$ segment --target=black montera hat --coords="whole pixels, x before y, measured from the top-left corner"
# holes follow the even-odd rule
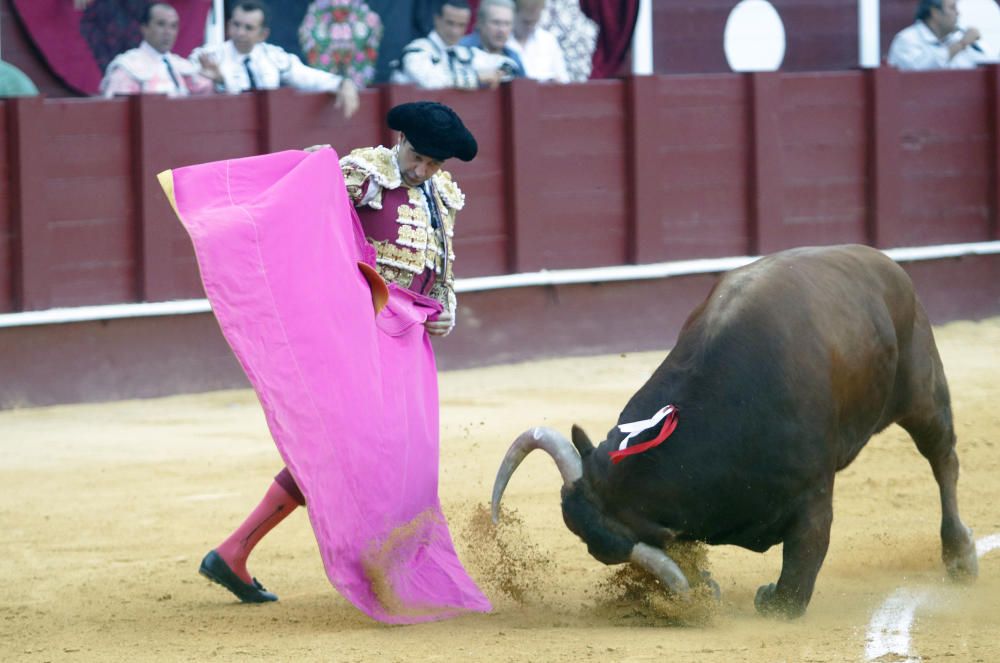
[[[386,120],[389,127],[403,133],[416,152],[431,158],[442,161],[455,156],[463,161],[470,161],[476,156],[478,148],[476,141],[454,110],[438,102],[421,101],[397,105],[388,112]]]

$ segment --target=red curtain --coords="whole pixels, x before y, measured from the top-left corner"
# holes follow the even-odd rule
[[[615,75],[620,69],[628,54],[638,15],[639,0],[580,0],[580,7],[584,14],[598,25],[599,29],[596,48],[593,57],[592,79],[607,78]]]

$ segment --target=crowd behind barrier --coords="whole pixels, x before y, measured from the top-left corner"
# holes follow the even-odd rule
[[[0,9],[4,48],[48,96],[98,94],[101,79],[114,58],[140,45],[146,35],[144,20],[149,0],[1,0]],[[319,70],[349,77],[358,87],[389,81],[394,66],[411,40],[426,36],[434,29],[439,0],[395,0],[391,3],[380,0],[317,0],[310,2],[292,0],[265,6],[269,44]],[[618,3],[596,0],[522,0],[543,10],[538,25],[540,31],[559,40],[559,49],[565,52],[571,80],[585,80],[593,73],[596,77],[611,76],[625,69],[628,47],[638,14],[639,0]],[[202,0],[171,0],[164,4],[176,9],[179,20],[173,54],[186,58],[197,47],[215,48],[214,29],[204,29],[211,4]],[[473,33],[478,0],[455,0],[470,17],[464,29]],[[231,10],[220,20],[230,38]],[[240,3],[225,2],[228,11]],[[193,60],[196,69],[203,63]]]
[[[630,53],[630,40],[639,15],[640,0],[548,0],[541,24],[555,34],[567,58],[572,80],[607,78],[627,74],[632,56],[658,74],[731,72],[728,38],[729,24],[745,3],[738,0],[693,5],[687,0],[656,0],[643,15],[640,50]],[[0,0],[0,28],[4,59],[23,70],[47,96],[94,94],[107,63],[117,54],[140,43],[139,28],[134,17],[124,22],[120,15],[122,6],[141,6],[147,0]],[[366,0],[367,14],[358,9],[354,0],[282,0],[272,23],[270,41],[312,65],[351,75],[359,85],[389,81],[389,65],[412,39],[426,35],[433,27],[433,0]],[[783,42],[779,69],[786,72],[848,70],[858,67],[859,60],[871,67],[869,38],[875,37],[875,47],[884,62],[894,36],[913,22],[917,0],[881,0],[874,35],[868,30],[863,49],[857,8],[846,8],[826,0],[783,0],[772,5],[779,32],[775,37]],[[959,22],[965,35],[981,30],[983,39],[979,44],[988,58],[995,61],[1000,39],[1000,15],[992,0],[965,2]],[[182,16],[176,52],[184,56],[205,40],[204,19],[210,3],[200,0],[171,0]],[[327,4],[341,12],[350,5],[348,20],[359,22],[371,17],[382,28],[357,33],[353,49],[363,60],[344,67],[346,40]],[[468,0],[474,13],[479,0]],[[73,4],[83,5],[83,11],[73,11]],[[645,64],[646,48],[651,61]]]

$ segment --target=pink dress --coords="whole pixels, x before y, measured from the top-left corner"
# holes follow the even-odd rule
[[[369,616],[388,623],[411,623],[451,617],[466,611],[490,611],[491,605],[458,561],[438,497],[438,398],[434,354],[422,323],[441,308],[437,302],[390,283],[387,305],[376,316],[371,288],[358,263],[374,265],[374,250],[365,240],[344,187],[336,155],[331,149],[308,154],[295,151],[180,168],[160,177],[193,242],[205,289],[222,331],[257,392],[276,446],[304,495],[329,580],[346,597]]]

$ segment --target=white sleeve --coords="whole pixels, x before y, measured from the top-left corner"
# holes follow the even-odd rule
[[[194,66],[200,70],[200,56],[204,53],[208,52],[205,47],[199,46],[192,50],[192,51],[188,57],[188,61]]]
[[[559,83],[567,83],[571,82],[566,63],[564,51],[556,38],[553,36],[552,42],[553,56],[554,80]]]
[[[514,62],[505,55],[489,53],[477,47],[471,47],[472,59],[472,66],[477,71],[490,71],[498,69],[505,64],[509,66]]]
[[[100,95],[106,98],[111,98],[118,94],[136,94],[142,92],[142,85],[139,79],[132,74],[122,63],[119,55],[108,66],[105,74],[100,83]]]
[[[268,55],[279,69],[281,83],[301,90],[321,92],[336,92],[339,88],[343,79],[342,77],[304,64],[298,56],[288,53],[282,49],[275,48],[274,50],[269,49]]]
[[[447,62],[430,48],[426,40],[419,40],[405,48],[400,60],[400,72],[403,76],[396,78],[397,82],[411,82],[424,89],[458,88],[467,89],[475,89],[479,87],[479,79],[475,70],[467,63],[456,62],[454,72],[450,69]],[[469,50],[469,61],[474,57]]]
[[[232,64],[223,57],[224,53],[218,47],[202,46],[194,49],[187,59],[201,72],[200,56],[206,55],[218,65],[219,71],[223,79],[221,83],[213,82],[213,86],[217,92],[223,92],[229,94],[239,94],[244,87],[239,76],[234,74]]]
[[[887,58],[890,65],[902,70],[925,70],[942,69],[948,67],[947,48],[935,49],[930,48],[920,40],[904,31],[896,35],[891,44]]]
[[[451,78],[447,69],[439,66],[440,58],[429,49],[419,44],[411,44],[405,48],[400,59],[400,71],[407,81],[426,89],[437,89],[451,87]]]

